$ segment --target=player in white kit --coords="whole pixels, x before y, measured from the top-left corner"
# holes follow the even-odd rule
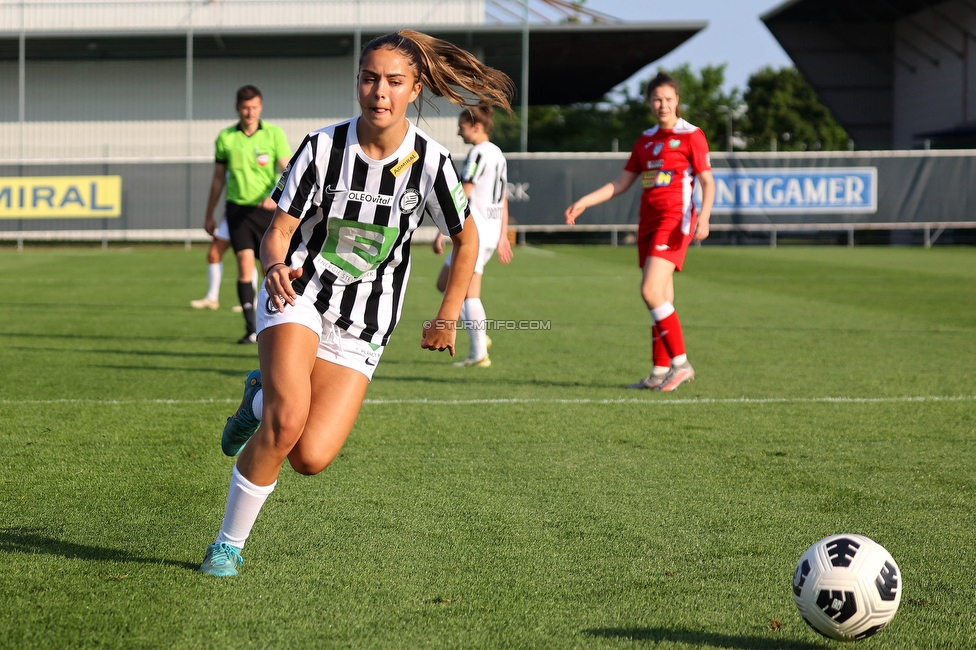
[[[505,74],[481,64],[473,55],[449,43],[412,30],[403,30],[371,40],[360,55],[358,81],[359,116],[309,133],[271,195],[278,208],[261,242],[260,259],[266,265],[264,285],[258,296],[257,339],[260,368],[248,374],[242,404],[225,425],[220,445],[227,456],[240,455],[232,472],[221,530],[208,548],[200,572],[217,577],[236,576],[243,563],[241,552],[286,460],[297,473],[315,475],[332,463],[353,428],[373,373],[400,318],[410,269],[410,240],[423,218],[428,217],[454,242],[456,262],[436,317],[423,323],[421,348],[454,352],[455,326],[478,254],[479,239],[461,183],[448,151],[406,119],[408,105],[423,100],[424,89],[458,104],[481,100],[509,111],[515,86]]]
[[[460,315],[469,335],[471,346],[468,356],[454,366],[490,367],[491,362],[487,352],[492,343],[487,333],[487,316],[480,298],[483,269],[497,249],[500,262],[508,264],[513,256],[508,236],[507,163],[499,147],[490,142],[493,126],[491,107],[482,105],[465,109],[459,117],[459,134],[466,144],[474,145],[468,155],[461,172],[461,180],[468,199],[471,213],[478,228],[480,248],[475,270]],[[447,284],[452,257],[449,253],[437,281],[437,289],[443,293]],[[439,255],[443,250],[443,235],[438,234],[433,245],[434,252]]]
[[[208,263],[208,291],[204,298],[190,301],[190,305],[195,309],[206,309],[217,310],[219,306],[219,289],[221,284],[223,268],[222,258],[224,254],[231,246],[229,230],[227,220],[223,219],[212,235],[212,241],[208,251],[207,259]],[[251,285],[257,290],[258,271],[255,267]],[[231,311],[240,312],[244,309],[239,305],[234,305]]]

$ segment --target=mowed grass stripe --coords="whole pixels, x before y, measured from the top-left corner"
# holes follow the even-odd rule
[[[976,401],[976,395],[934,396],[877,397],[849,397],[841,396],[782,398],[723,398],[719,399],[703,398],[679,399],[588,399],[584,398],[570,399],[499,398],[442,400],[422,398],[394,399],[376,399],[366,398],[363,403],[367,405],[444,405],[448,406],[488,404],[558,404],[603,405],[626,404],[669,405],[749,404],[851,403],[856,404],[922,402],[957,402]],[[0,400],[0,405],[63,404],[126,405],[140,404],[184,405],[207,404],[225,404],[238,403],[233,399],[212,398],[195,400],[161,399],[133,400],[61,399],[43,400]]]

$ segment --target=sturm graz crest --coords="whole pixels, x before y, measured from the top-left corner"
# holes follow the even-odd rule
[[[849,567],[851,564],[860,546],[861,545],[849,538],[840,538],[833,541],[826,546],[827,554],[831,564],[835,567]]]
[[[399,211],[404,215],[408,215],[412,214],[419,204],[421,199],[419,191],[413,188],[407,188],[401,195],[398,204]]]

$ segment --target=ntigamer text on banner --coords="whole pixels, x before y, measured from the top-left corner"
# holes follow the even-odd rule
[[[39,218],[113,218],[121,216],[121,176],[53,176],[49,177],[0,177],[0,219]]]
[[[774,214],[795,213],[800,214],[873,213],[877,212],[878,196],[877,167],[829,168],[784,168],[758,168],[712,169],[717,188],[713,210],[715,214]]]

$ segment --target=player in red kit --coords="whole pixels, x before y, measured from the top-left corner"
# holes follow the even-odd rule
[[[687,358],[679,319],[674,307],[673,272],[681,270],[688,247],[693,240],[701,241],[708,236],[710,215],[715,193],[715,186],[711,171],[707,141],[701,129],[680,118],[678,84],[670,75],[659,73],[647,86],[647,100],[659,124],[644,132],[635,145],[630,158],[618,178],[574,202],[565,212],[566,223],[572,226],[585,209],[625,192],[640,177],[642,188],[638,234],[639,263],[643,271],[641,293],[653,319],[652,336],[653,367],[650,375],[629,387],[671,391],[695,378],[695,372]],[[696,179],[702,190],[701,213],[697,215],[692,198]]]

